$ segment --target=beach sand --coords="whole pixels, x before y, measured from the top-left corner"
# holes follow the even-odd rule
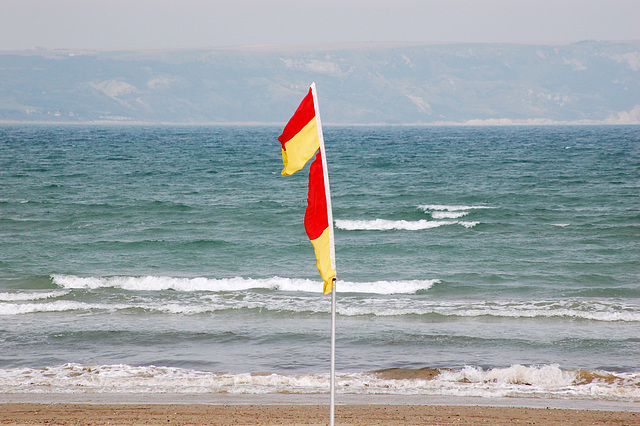
[[[38,403],[0,403],[0,425],[22,425],[43,424],[66,425],[323,425],[328,424],[328,407],[324,405],[223,405],[189,404],[116,404]],[[640,412],[554,409],[518,407],[456,406],[403,405],[374,405],[336,405],[336,425],[345,425],[545,425],[640,425]]]

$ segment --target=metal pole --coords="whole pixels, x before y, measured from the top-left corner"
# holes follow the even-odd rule
[[[330,426],[334,426],[335,410],[335,351],[336,329],[336,279],[334,279],[331,300],[331,362],[330,385]]]
[[[331,267],[336,271],[333,219],[331,199],[327,163],[325,152],[324,140],[318,104],[315,82],[311,86],[314,104],[314,108],[319,141],[319,149],[321,154],[327,207],[327,214],[329,231]],[[336,280],[334,277],[333,282],[333,287],[331,295],[331,368],[330,379],[330,425],[334,426],[335,408],[335,357],[336,303]]]

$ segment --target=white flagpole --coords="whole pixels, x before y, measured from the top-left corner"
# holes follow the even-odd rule
[[[319,139],[319,147],[321,155],[327,208],[330,244],[330,256],[332,269],[336,270],[333,220],[328,171],[320,116],[315,83],[312,83],[311,86],[313,98],[315,115]],[[330,398],[330,426],[334,426],[335,410],[335,358],[336,312],[336,280],[334,277],[331,299],[331,337]]]
[[[336,279],[333,280],[333,285],[331,301],[331,362],[330,385],[330,426],[334,426],[335,410],[335,356],[336,324]]]

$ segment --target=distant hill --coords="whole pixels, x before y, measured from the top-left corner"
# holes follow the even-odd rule
[[[304,48],[298,47],[268,47],[150,51],[48,51],[0,52],[0,122],[127,122],[174,123],[282,123],[287,120],[312,82],[317,83],[323,122],[339,124],[415,124],[452,123],[490,124],[573,122],[640,123],[640,42],[583,42],[565,45],[454,44],[378,44]]]

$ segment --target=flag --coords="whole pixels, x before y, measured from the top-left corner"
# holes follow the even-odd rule
[[[315,108],[314,91],[315,85],[312,85],[309,91],[296,111],[285,127],[282,134],[278,139],[282,145],[282,149],[284,168],[281,174],[289,175],[298,171],[318,152],[310,167],[309,173],[308,204],[305,214],[304,221],[305,230],[314,248],[317,261],[316,265],[324,282],[323,293],[330,294],[333,288],[333,282],[336,277],[331,204],[326,161],[323,157],[324,146],[319,116]]]
[[[301,169],[313,156],[319,148],[319,136],[312,92],[312,87],[309,91],[292,117],[285,127],[282,134],[278,139],[282,145],[282,151],[284,167],[282,171],[282,175],[290,175]]]
[[[325,191],[325,181],[322,162],[321,152],[319,152],[310,167],[309,176],[308,205],[305,214],[304,223],[306,232],[314,248],[317,260],[316,265],[324,281],[324,286],[323,290],[325,294],[331,293],[335,276],[335,268],[332,263],[332,238],[329,225],[327,205],[327,197]]]

